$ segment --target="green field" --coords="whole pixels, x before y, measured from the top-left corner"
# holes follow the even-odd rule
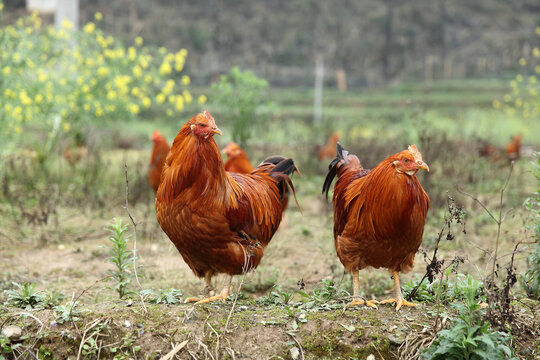
[[[534,251],[531,226],[534,220],[522,203],[538,189],[533,173],[534,152],[540,150],[540,119],[523,119],[492,108],[492,102],[508,92],[507,80],[487,79],[403,84],[386,88],[343,91],[325,88],[322,125],[312,125],[313,93],[311,89],[269,88],[267,98],[271,105],[262,112],[246,151],[254,165],[272,153],[293,157],[303,175],[293,177],[301,210],[292,203],[258,270],[235,280],[234,289],[241,289],[238,301],[199,306],[179,304],[183,297],[198,295],[202,286],[157,224],[153,205],[154,195],[145,178],[151,150],[150,134],[158,128],[171,142],[181,125],[198,111],[195,107],[174,119],[146,116],[134,122],[123,119],[84,126],[90,154],[71,167],[62,156],[67,139],[59,141],[51,157],[40,163],[32,153],[32,144],[26,139],[3,155],[0,177],[0,326],[15,325],[24,330],[22,341],[10,344],[0,336],[0,359],[23,358],[57,359],[77,356],[81,358],[152,359],[166,355],[177,344],[188,341],[178,352],[179,358],[296,358],[292,349],[302,350],[305,358],[365,359],[369,354],[378,359],[416,358],[421,348],[428,346],[442,327],[449,328],[459,312],[454,305],[464,302],[458,285],[467,275],[483,284],[474,302],[484,301],[487,282],[491,275],[498,225],[481,206],[459,190],[475,195],[493,214],[512,209],[502,223],[496,263],[496,286],[503,289],[511,259],[518,278],[530,266],[526,257]],[[332,209],[320,193],[329,160],[318,161],[318,149],[332,132],[338,132],[344,147],[358,156],[366,168],[374,167],[386,157],[415,143],[432,170],[418,177],[432,200],[421,248],[413,272],[403,276],[402,284],[409,283],[406,293],[424,273],[435,247],[440,231],[444,235],[437,253],[445,268],[455,259],[455,267],[435,276],[444,281],[444,291],[425,288],[420,309],[402,309],[397,315],[389,304],[378,310],[364,308],[344,309],[353,285],[335,254],[332,232]],[[158,294],[171,293],[168,301],[143,292],[132,279],[127,298],[119,299],[111,282],[102,281],[113,267],[107,262],[109,241],[105,227],[117,216],[130,225],[128,232],[135,235],[125,209],[125,164],[129,179],[129,208],[137,224],[137,263],[142,288]],[[518,280],[509,291],[514,320],[503,319],[499,328],[513,335],[512,346],[516,356],[530,360],[539,356],[538,328],[539,302],[528,296]],[[483,141],[503,149],[512,135],[523,134],[522,156],[516,163],[501,201],[501,191],[510,173],[510,163],[505,157],[495,160],[478,156]],[[360,273],[362,294],[367,298],[386,298],[393,282],[385,269],[370,269]],[[18,309],[4,290],[15,290],[14,282],[36,284],[36,290],[51,297],[50,304]],[[224,135],[215,139],[221,148],[231,140],[230,125],[220,119],[222,114],[207,105]],[[445,225],[449,203],[464,209],[463,223],[453,223],[448,237]],[[69,301],[77,301],[76,319],[64,308]],[[194,89],[193,94],[206,93],[208,89]],[[217,290],[225,279],[217,277]],[[434,324],[442,319],[444,323],[435,329]]]

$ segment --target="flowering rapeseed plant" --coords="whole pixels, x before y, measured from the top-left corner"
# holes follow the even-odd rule
[[[510,92],[504,95],[503,99],[497,99],[493,101],[493,108],[502,109],[510,116],[517,115],[527,119],[540,117],[540,85],[538,81],[540,74],[540,41],[537,41],[537,46],[534,46],[530,54],[527,58],[523,57],[518,60],[519,66],[521,72],[514,77],[510,82]],[[536,30],[537,39],[540,39],[540,25]]]
[[[60,28],[43,27],[41,18],[35,13],[25,18],[18,19],[15,24],[0,28],[0,136],[18,138],[24,131],[25,126],[52,128],[60,119],[60,126],[54,127],[68,131],[80,124],[119,119],[135,119],[146,114],[174,116],[194,101],[188,87],[191,78],[183,73],[187,52],[184,48],[172,54],[162,47],[157,51],[143,46],[143,39],[137,36],[132,46],[126,46],[101,30],[97,24],[104,16],[100,13],[94,15],[95,22],[88,22],[79,33],[73,30],[73,25],[65,19]],[[205,103],[206,97],[202,95],[197,98],[199,103]],[[3,7],[0,0],[0,16]]]

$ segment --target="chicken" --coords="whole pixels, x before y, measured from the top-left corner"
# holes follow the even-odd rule
[[[402,298],[398,273],[410,271],[413,267],[414,257],[421,243],[425,221],[430,202],[429,197],[421,186],[416,176],[417,171],[421,169],[429,171],[428,165],[423,161],[420,153],[414,145],[403,151],[389,157],[371,170],[364,169],[356,155],[350,155],[338,143],[337,148],[338,155],[331,163],[323,187],[323,192],[327,195],[334,178],[337,174],[338,179],[334,187],[333,203],[334,207],[334,241],[337,254],[343,265],[353,275],[353,301],[347,306],[358,305],[366,305],[376,308],[377,301],[373,300],[366,301],[361,299],[358,272],[368,266],[388,268],[394,278],[393,297],[380,303],[396,302],[396,311],[402,306],[416,306]]]
[[[74,137],[72,145],[67,147],[66,148],[63,153],[65,159],[71,166],[75,166],[78,162],[88,156],[88,148],[86,144],[85,138],[82,132],[76,131]]]
[[[224,166],[226,171],[246,174],[251,172],[254,168],[249,161],[245,152],[241,147],[234,142],[230,142],[222,151],[222,153],[227,155],[227,160]]]
[[[161,174],[165,163],[165,161],[170,149],[170,146],[165,137],[157,130],[155,130],[152,135],[152,140],[154,143],[153,149],[150,161],[148,168],[148,179],[151,186],[156,193],[160,183]]]
[[[263,256],[264,250],[279,227],[282,217],[281,199],[286,189],[290,187],[294,193],[294,188],[289,175],[296,171],[293,160],[275,157],[263,162],[249,174],[240,174],[225,171],[220,152],[213,138],[214,134],[222,135],[210,113],[206,111],[193,117],[182,126],[173,143],[162,174],[162,180],[156,196],[156,209],[158,221],[187,264],[196,276],[204,278],[203,299],[189,298],[185,301],[202,303],[226,299],[229,294],[233,275],[239,275],[257,267]],[[212,276],[223,272],[229,276],[225,286],[219,295],[209,297]]]
[[[339,136],[336,132],[333,135],[328,138],[327,142],[324,146],[319,149],[319,158],[321,161],[327,158],[333,158],[337,155],[336,152],[336,144],[337,144],[339,140]]]
[[[511,139],[506,148],[507,158],[511,161],[519,159],[520,155],[521,141],[522,134],[517,134]]]

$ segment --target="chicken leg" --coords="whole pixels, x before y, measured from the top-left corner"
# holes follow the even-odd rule
[[[192,297],[185,299],[185,303],[191,302],[195,302],[195,305],[200,304],[207,303],[215,301],[222,300],[222,302],[225,302],[230,293],[230,289],[232,282],[232,274],[228,278],[227,283],[219,295],[208,297],[204,297],[201,299]],[[205,276],[205,289],[211,287],[210,282],[211,276]]]
[[[400,285],[399,274],[400,273],[396,271],[392,271],[392,275],[394,280],[394,284],[393,288],[394,298],[387,299],[380,302],[381,304],[392,303],[396,302],[396,311],[398,311],[401,307],[402,306],[409,306],[413,307],[418,305],[417,304],[411,303],[405,300],[402,295]]]
[[[211,284],[212,272],[208,270],[205,274],[204,283],[205,284],[202,291],[203,298],[207,298],[213,289],[213,288]],[[194,297],[190,297],[185,299],[184,303],[194,302],[198,302],[202,299]]]
[[[352,273],[353,281],[353,301],[347,305],[346,304],[346,308],[349,307],[357,305],[366,305],[373,308],[377,309],[377,306],[375,304],[379,303],[375,300],[366,300],[362,299],[360,295],[359,272],[358,270],[354,270]]]

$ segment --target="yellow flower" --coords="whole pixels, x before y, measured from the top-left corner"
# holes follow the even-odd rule
[[[83,109],[86,111],[90,111],[91,107],[90,104],[86,103],[83,105]]]
[[[96,27],[94,23],[93,22],[89,22],[83,27],[83,31],[88,34],[92,34],[95,31]]]
[[[89,86],[85,84],[86,85],[83,85],[81,89],[82,93],[88,93],[90,90]]]
[[[139,113],[140,109],[138,105],[136,104],[129,104],[127,108],[127,110],[133,114],[133,115],[137,115]]]
[[[70,123],[66,122],[64,123],[63,124],[63,128],[64,132],[68,132],[69,131],[71,127],[70,128]]]
[[[174,95],[170,95],[168,98],[169,103],[175,103],[176,101],[176,96]]]
[[[181,81],[182,85],[189,85],[190,83],[190,77],[186,75],[184,75],[183,77],[182,75]]]
[[[14,130],[16,134],[21,134],[22,132],[22,128],[19,126],[15,126]]]
[[[65,118],[66,117],[68,113],[66,109],[62,109],[60,112],[61,117]]]
[[[2,11],[4,7],[3,3],[0,3],[0,11]]]
[[[117,98],[117,92],[113,90],[109,90],[111,91],[108,91],[107,95],[107,99],[113,100]]]
[[[140,47],[141,46],[143,45],[143,41],[142,37],[139,36],[135,38],[135,44]]]
[[[537,26],[536,29],[536,31],[535,31],[537,35],[540,35],[540,26]]]
[[[177,95],[179,96],[176,96],[176,101],[175,108],[178,112],[179,111],[183,110],[184,106],[184,99],[181,95]]]
[[[520,66],[525,66],[527,65],[527,61],[523,58],[520,58],[519,61]]]
[[[30,98],[25,90],[24,90],[20,92],[19,97],[21,104],[25,105],[29,105],[32,104],[32,99]]]
[[[60,85],[65,86],[67,84],[67,80],[63,78],[63,79],[60,80]]]
[[[521,107],[522,105],[522,100],[520,99],[516,99],[515,102],[514,101],[516,107]]]
[[[12,69],[8,66],[5,66],[2,71],[3,75],[9,75],[11,70]]]
[[[519,73],[516,77],[517,82],[522,82],[523,80],[523,76],[520,74]]]
[[[206,103],[207,101],[207,97],[204,95],[199,95],[198,99],[198,103],[202,105]]]
[[[188,90],[184,90],[183,92],[183,96],[185,100],[185,101],[187,104],[191,104],[193,99],[192,96]]]
[[[73,29],[73,24],[70,20],[66,19],[63,19],[61,25],[63,28],[68,29],[68,30]]]
[[[97,69],[97,73],[98,75],[103,77],[107,75],[108,73],[108,69],[105,67],[100,67]]]
[[[166,111],[166,115],[170,117],[171,117],[175,114],[174,113],[172,109],[167,109]]]
[[[540,57],[540,52],[539,48],[535,47],[533,50],[533,52],[532,52],[534,57]]]
[[[97,22],[98,21],[102,20],[103,16],[101,12],[97,12],[94,14],[94,18]]]
[[[95,114],[97,117],[101,117],[103,114],[103,110],[100,108],[96,108],[95,113]]]
[[[501,105],[500,101],[496,100],[494,100],[493,103],[493,107],[497,109],[498,109],[502,106]]]
[[[511,96],[509,94],[505,94],[507,95],[504,95],[504,101],[507,102],[511,101]]]
[[[146,75],[144,79],[145,83],[150,84],[152,81],[152,76],[150,75]]]
[[[21,55],[18,53],[14,53],[13,55],[13,59],[15,62],[19,62],[21,59]]]
[[[172,71],[172,69],[169,63],[167,62],[163,62],[159,68],[159,71],[160,75],[167,75],[171,73]]]
[[[151,99],[147,97],[144,97],[142,100],[142,106],[145,108],[149,108],[151,104]]]
[[[539,74],[540,74],[540,65],[536,65],[538,66],[535,66],[535,72]]]
[[[136,58],[137,53],[135,48],[133,47],[129,47],[128,50],[128,59],[131,61],[135,60]]]
[[[38,104],[42,103],[43,99],[43,95],[41,94],[37,94],[35,97],[35,102]]]
[[[134,66],[132,71],[134,76],[138,78],[143,75],[141,74],[143,73],[141,68],[137,65],[135,66]]]
[[[158,52],[158,53],[163,55],[163,53],[164,55],[167,51],[165,47],[159,47]]]
[[[137,97],[138,96],[141,94],[140,89],[138,87],[134,87],[133,89],[132,87],[131,93],[132,95]]]
[[[536,84],[536,76],[533,75],[529,77],[529,83],[534,84]]]
[[[160,104],[164,103],[165,102],[166,96],[164,94],[160,93],[156,96],[156,101]]]

